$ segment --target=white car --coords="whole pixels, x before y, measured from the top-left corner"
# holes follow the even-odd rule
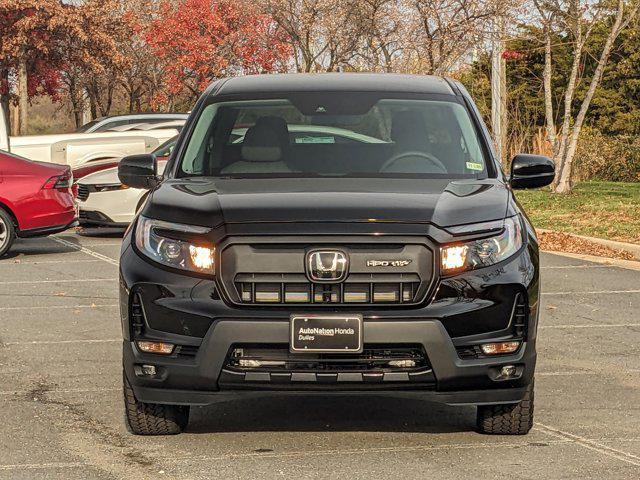
[[[132,220],[146,198],[148,190],[132,188],[122,184],[118,177],[118,167],[114,167],[96,172],[84,177],[77,182],[77,201],[79,208],[79,225],[89,227],[93,226],[100,227],[108,226],[115,227],[126,227]],[[158,164],[158,173],[162,174],[166,165],[167,160],[160,160]]]
[[[119,132],[76,133],[9,137],[3,111],[0,108],[0,149],[32,160],[68,165],[74,168],[91,161],[106,159],[151,152],[164,142],[175,136],[181,128],[174,126],[160,129],[140,130],[134,130]],[[163,119],[163,122],[174,121],[171,119]]]
[[[185,121],[183,120],[172,120],[172,121],[149,123],[141,122],[143,123],[136,123],[123,125],[119,125],[104,131],[114,132],[135,131],[146,131],[153,130],[170,129],[174,129],[181,130],[184,125]]]
[[[188,113],[139,113],[135,114],[129,114],[98,118],[83,125],[75,132],[80,133],[97,133],[113,130],[117,127],[125,126],[143,123],[162,123],[177,120],[184,122],[188,117]]]
[[[85,175],[76,182],[76,200],[79,207],[79,222],[81,226],[102,226],[123,227],[128,225],[134,217],[146,197],[147,190],[131,188],[121,183],[118,176],[118,167],[114,166]],[[177,140],[176,135],[152,152],[158,159],[158,170],[161,175],[172,152]]]

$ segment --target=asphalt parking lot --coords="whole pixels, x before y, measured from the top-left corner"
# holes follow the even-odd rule
[[[527,437],[487,437],[474,432],[474,408],[441,406],[412,400],[332,398],[281,398],[238,402],[193,410],[187,433],[171,437],[134,437],[126,432],[122,419],[120,337],[117,291],[119,236],[81,236],[69,232],[49,238],[18,242],[10,257],[0,260],[0,400],[2,416],[0,428],[0,479],[217,478],[460,478],[640,479],[640,272],[543,253],[543,299],[536,384],[536,427]]]

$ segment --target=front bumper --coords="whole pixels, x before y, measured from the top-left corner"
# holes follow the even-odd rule
[[[127,226],[132,220],[135,215],[138,204],[145,192],[144,190],[130,188],[122,190],[113,190],[97,192],[91,192],[87,198],[77,200],[80,211],[80,221],[81,225],[94,226]]]
[[[121,227],[125,228],[130,224],[127,222],[116,222],[102,212],[89,210],[81,208],[79,212],[79,225],[86,227]]]
[[[364,341],[365,345],[421,344],[428,355],[435,381],[429,389],[421,382],[419,388],[415,387],[407,374],[396,373],[374,384],[367,381],[366,374],[348,374],[343,380],[338,372],[335,382],[325,383],[319,375],[273,374],[269,375],[245,373],[237,381],[237,387],[217,388],[221,373],[228,373],[224,368],[227,354],[233,345],[240,343],[263,344],[288,343],[289,321],[250,321],[224,320],[216,323],[203,339],[195,358],[183,360],[142,353],[130,342],[124,342],[123,353],[125,372],[139,400],[151,403],[188,404],[204,405],[237,396],[270,393],[307,394],[311,393],[358,394],[369,393],[419,397],[451,404],[490,404],[518,402],[534,374],[536,355],[534,343],[525,343],[517,354],[495,358],[463,360],[458,357],[454,344],[441,323],[436,320],[420,320],[391,322],[369,320],[364,323]],[[498,380],[498,371],[502,365],[514,365],[522,370],[518,379]],[[156,378],[140,377],[140,366],[144,364],[155,365],[157,372]]]
[[[228,383],[229,374],[225,366],[230,350],[237,344],[281,345],[289,342],[289,314],[296,313],[284,308],[239,307],[223,301],[216,284],[212,280],[191,277],[153,265],[140,257],[130,246],[130,233],[124,240],[121,261],[121,317],[123,329],[123,364],[125,373],[138,400],[151,403],[205,405],[241,396],[320,394],[378,395],[411,396],[451,404],[490,404],[513,403],[520,401],[533,377],[536,360],[535,342],[538,311],[538,264],[537,247],[532,243],[508,261],[495,266],[439,280],[434,294],[422,305],[399,309],[367,308],[358,311],[364,318],[364,346],[416,344],[422,346],[428,358],[430,380],[416,382],[410,377],[395,374],[376,383],[364,375],[337,376],[330,382],[318,375],[270,374],[235,373],[235,380]],[[525,342],[514,355],[485,358],[461,358],[456,347],[509,339],[515,291],[526,298],[528,318]],[[141,296],[146,317],[144,338],[184,346],[198,352],[194,356],[173,355],[164,357],[140,352],[135,346],[129,313],[133,291]],[[507,380],[500,379],[498,373],[503,365],[516,365],[519,375]],[[141,375],[141,365],[154,365],[157,373],[154,377]],[[333,313],[355,313],[353,307],[329,310]]]

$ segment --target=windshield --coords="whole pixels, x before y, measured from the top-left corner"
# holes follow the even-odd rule
[[[232,101],[212,103],[204,108],[189,139],[178,169],[178,176],[218,176],[239,178],[272,176],[315,177],[319,176],[354,177],[375,177],[478,178],[487,176],[486,162],[473,124],[465,107],[455,101],[373,98],[364,96],[324,93],[320,95],[303,94],[289,99]]]
[[[77,133],[85,133],[103,119],[96,119],[85,124],[74,131]]]
[[[152,153],[158,157],[166,157],[170,156],[174,148],[177,141],[178,136],[174,136],[156,148]]]

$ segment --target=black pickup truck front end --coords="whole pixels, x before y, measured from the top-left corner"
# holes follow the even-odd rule
[[[526,226],[522,246],[514,256],[493,265],[446,275],[442,273],[441,245],[459,244],[479,234],[456,236],[434,226],[357,224],[358,234],[344,235],[344,225],[323,226],[324,235],[313,234],[318,225],[292,227],[272,225],[256,234],[243,225],[222,227],[209,233],[215,240],[215,275],[188,275],[154,263],[139,253],[133,240],[135,227],[124,240],[121,264],[120,295],[124,343],[123,360],[125,375],[139,401],[157,404],[204,405],[242,395],[293,394],[377,394],[410,395],[451,404],[505,404],[521,402],[532,380],[536,361],[535,341],[538,312],[538,254],[533,233]],[[339,281],[310,279],[309,264],[313,252],[338,252],[349,261],[348,269]],[[310,322],[311,333],[333,328],[336,320],[348,322],[345,338],[298,339],[291,326],[294,318]],[[325,266],[330,269],[332,257],[324,257]]]
[[[513,190],[546,186],[554,179],[555,163],[544,156],[520,154],[513,157],[509,176],[503,173],[488,130],[463,85],[446,78],[384,74],[251,75],[214,82],[198,100],[161,178],[154,155],[129,156],[119,163],[119,177],[123,184],[151,190],[124,242],[121,258],[121,311],[124,341],[124,392],[128,427],[137,434],[179,433],[187,424],[190,405],[207,405],[241,396],[292,395],[397,395],[458,405],[477,405],[477,430],[490,434],[526,434],[533,426],[535,347],[540,292],[538,244],[532,227],[518,203]]]

